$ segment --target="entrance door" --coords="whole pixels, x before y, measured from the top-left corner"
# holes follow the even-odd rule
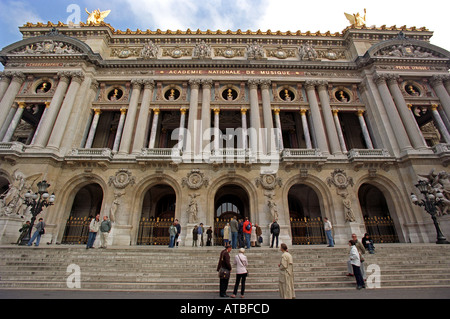
[[[393,219],[392,218],[385,197],[381,190],[370,184],[363,184],[360,188],[358,194],[360,204],[364,219],[367,232],[375,243],[394,243],[399,242]]]
[[[148,190],[144,198],[138,232],[137,245],[169,245],[170,238],[168,230],[170,226],[174,222],[176,203],[176,194],[172,187],[165,185],[155,185]]]
[[[297,184],[292,186],[288,194],[288,200],[291,225],[292,241],[294,245],[326,244],[327,242],[323,227],[322,215],[320,207],[319,199],[315,191],[309,186],[302,184]]]
[[[236,216],[239,222],[240,219],[244,220],[245,216],[250,218],[249,205],[249,198],[247,193],[241,186],[231,184],[224,186],[218,190],[215,196],[214,209],[215,214],[214,231],[214,244],[218,246],[223,246],[223,230],[227,223],[235,216]]]
[[[101,212],[101,208],[103,199],[103,190],[97,183],[85,186],[78,191],[73,202],[69,219],[67,221],[62,241],[61,244],[86,244],[87,242],[89,231],[89,226],[91,219]]]

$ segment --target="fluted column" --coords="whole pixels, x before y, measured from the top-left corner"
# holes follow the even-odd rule
[[[136,117],[139,99],[141,91],[143,80],[131,80],[132,87],[132,91],[129,105],[126,118],[121,140],[118,154],[123,155],[128,154],[130,150],[131,142],[134,131]]]
[[[243,149],[247,149],[248,148],[247,141],[247,115],[246,117],[247,109],[245,108],[241,108],[241,113],[242,139],[242,147]]]
[[[329,143],[329,147],[333,155],[341,154],[344,150],[339,147],[340,143],[339,139],[336,125],[335,125],[329,99],[329,96],[327,88],[328,84],[326,81],[318,81],[318,91],[322,109],[322,112],[325,124],[325,129],[327,133]]]
[[[253,157],[257,156],[259,158],[260,153],[264,150],[259,150],[260,140],[260,115],[259,106],[258,95],[257,91],[259,82],[258,80],[249,80],[248,83],[250,91],[250,122],[251,128],[249,136],[250,136],[250,146],[251,152]]]
[[[12,120],[8,128],[4,137],[3,138],[2,142],[9,142],[12,138],[15,131],[18,125],[19,124],[26,105],[24,102],[18,102],[18,107]]]
[[[308,149],[312,149],[312,144],[309,129],[309,127],[306,115],[307,110],[305,109],[301,109],[300,111],[302,124],[304,136],[305,137],[306,147]]]
[[[185,126],[186,110],[185,108],[181,108],[180,111],[180,123],[179,127],[178,144],[178,148],[181,152],[182,151],[184,146],[185,130]]]
[[[0,127],[3,125],[9,113],[10,108],[11,108],[18,93],[22,85],[25,80],[25,75],[21,72],[11,72],[12,78],[7,89],[2,98],[0,102]]]
[[[153,80],[144,80],[144,91],[141,105],[137,121],[136,129],[133,146],[132,154],[138,155],[141,151],[144,146],[146,135],[150,114],[150,105],[153,94],[154,85],[155,85]],[[120,127],[120,121],[119,124]]]
[[[70,72],[58,72],[59,82],[47,111],[42,115],[39,126],[41,127],[35,132],[33,140],[34,140],[33,146],[36,147],[41,148],[46,146],[54,124],[57,117],[65,96],[70,80]]]
[[[123,131],[125,121],[126,117],[127,109],[123,108],[121,109],[120,110],[121,114],[120,116],[118,125],[114,141],[113,147],[113,151],[116,152],[119,150],[120,143]]]
[[[14,107],[14,104],[13,104],[9,111],[7,116],[0,130],[0,140],[2,140],[6,133],[9,127],[9,126],[15,115],[17,110],[17,107]]]
[[[305,84],[308,100],[309,102],[315,136],[317,142],[317,146],[324,155],[328,155],[329,153],[327,139],[323,125],[322,117],[320,111],[316,95],[315,89],[315,85],[316,85],[315,81],[307,81]]]
[[[276,144],[278,148],[278,152],[279,150],[281,152],[284,148],[282,133],[282,131],[280,117],[279,112],[280,114],[280,109],[273,109],[274,113],[276,126],[276,139],[277,143]]]
[[[448,81],[449,76],[447,75],[434,75],[431,80],[431,84],[433,88],[441,103],[443,109],[449,120],[450,120],[450,97],[449,93],[445,87],[444,86],[444,81]]]
[[[219,108],[215,108],[214,111],[214,151],[218,151],[220,148],[220,135],[219,120],[220,110]]]
[[[262,103],[264,126],[266,151],[267,154],[272,154],[276,153],[276,136],[273,127],[273,117],[271,107],[270,95],[269,90],[271,87],[271,80],[260,80],[261,91]]]
[[[148,148],[151,149],[155,148],[156,136],[158,128],[158,123],[160,111],[160,110],[156,108],[154,109],[153,110],[153,119],[151,129],[151,133],[149,141]]]
[[[342,152],[346,153],[347,152],[347,148],[346,146],[344,137],[338,114],[338,110],[334,109],[332,112],[337,132],[340,145]]]
[[[433,104],[431,108],[432,114],[438,127],[439,132],[440,132],[444,139],[446,143],[450,143],[450,135],[439,113],[437,109],[439,105]]]
[[[401,151],[411,150],[412,146],[410,142],[394,102],[391,95],[388,87],[386,83],[386,75],[376,75],[374,79],[386,110],[391,126],[393,130],[399,146]]]
[[[428,148],[418,125],[416,121],[413,117],[411,112],[407,106],[406,102],[398,85],[398,76],[394,75],[389,75],[388,83],[389,89],[393,98],[399,114],[411,142],[412,146],[416,149],[426,149]]]
[[[96,131],[98,124],[99,119],[101,112],[101,110],[99,109],[94,109],[94,115],[91,124],[88,136],[85,144],[85,148],[91,148],[92,146]]]
[[[211,89],[213,82],[211,79],[206,79],[201,81],[202,85],[202,105],[201,118],[202,122],[201,139],[202,143],[201,144],[202,147],[201,152],[203,153],[203,157],[209,157],[211,153],[210,145],[211,141],[210,122],[211,124],[211,104],[210,106],[211,98]]]
[[[81,83],[84,79],[84,76],[82,72],[71,72],[72,79],[68,89],[63,103],[59,112],[49,139],[47,146],[55,149],[59,149],[64,132],[67,126],[72,109],[77,96],[78,91],[80,87]]]
[[[11,79],[10,72],[0,72],[0,79],[1,77],[0,84],[0,102],[3,97],[5,93],[9,86]]]
[[[196,154],[195,150],[196,150],[198,138],[197,137],[198,131],[197,115],[198,109],[200,80],[190,80],[189,82],[191,90],[190,91],[190,100],[188,120],[188,135],[186,140],[186,144],[185,153],[188,158],[192,157],[192,155]]]
[[[358,118],[361,128],[366,145],[368,149],[374,149],[373,144],[371,140],[369,132],[364,118],[364,111],[362,110],[358,110],[357,113]]]

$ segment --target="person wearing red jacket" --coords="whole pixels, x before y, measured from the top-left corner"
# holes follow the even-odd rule
[[[250,249],[250,242],[252,226],[251,222],[248,219],[248,217],[245,217],[245,221],[243,225],[243,232],[244,232],[246,248],[249,249]]]

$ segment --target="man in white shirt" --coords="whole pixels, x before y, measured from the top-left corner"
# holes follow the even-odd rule
[[[324,216],[324,228],[327,238],[328,242],[328,246],[326,247],[334,247],[334,241],[332,235],[332,227],[331,223],[326,216],[325,218]]]

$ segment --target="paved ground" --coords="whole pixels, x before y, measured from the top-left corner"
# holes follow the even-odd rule
[[[182,299],[187,300],[198,299],[208,300],[217,299],[231,301],[234,299],[224,298],[220,298],[218,294],[206,293],[148,292],[122,292],[100,291],[64,290],[63,291],[53,290],[6,290],[0,289],[0,299]],[[429,288],[407,289],[402,288],[394,289],[393,288],[387,289],[344,290],[334,291],[296,291],[296,299],[348,299],[446,299],[450,299],[450,287],[448,288]],[[279,299],[278,292],[251,292],[246,295],[246,300],[262,300]]]

